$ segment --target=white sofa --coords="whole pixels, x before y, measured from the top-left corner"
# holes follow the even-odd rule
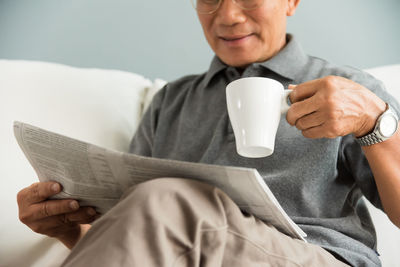
[[[16,197],[18,191],[36,181],[35,174],[14,140],[11,126],[14,120],[24,121],[41,127],[110,148],[125,151],[140,119],[141,115],[156,91],[166,83],[161,80],[151,81],[139,75],[115,70],[87,69],[76,68],[59,64],[27,61],[0,60],[0,138],[1,142],[0,159],[1,216],[0,225],[0,266],[35,266],[39,267],[58,266],[68,253],[67,249],[57,241],[34,233],[18,220]],[[374,221],[377,225],[378,239],[378,248],[384,266],[400,266],[400,230],[394,227],[383,213],[371,207]],[[393,94],[400,100],[400,64],[368,70],[384,81]]]

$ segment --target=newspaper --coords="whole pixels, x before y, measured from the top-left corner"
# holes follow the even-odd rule
[[[223,191],[244,211],[249,213],[274,226],[280,231],[294,238],[305,240],[306,235],[290,218],[282,208],[256,169],[213,165],[145,157],[111,150],[61,135],[21,122],[14,122],[14,133],[19,145],[37,174],[40,181],[56,181],[63,185],[63,191],[54,198],[70,198],[77,199],[82,206],[94,206],[99,213],[105,213],[116,204],[123,193],[129,187],[152,179],[164,177],[175,177],[193,179],[214,185]]]

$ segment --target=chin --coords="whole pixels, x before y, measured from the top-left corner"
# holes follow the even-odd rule
[[[233,50],[234,49],[226,51],[220,51],[216,50],[216,55],[226,64],[233,67],[245,67],[249,65],[258,61],[259,59],[258,54],[254,53],[254,51],[250,51],[249,49]]]
[[[229,57],[220,57],[221,60],[226,64],[233,67],[245,67],[257,61],[250,58],[243,58],[233,55]]]

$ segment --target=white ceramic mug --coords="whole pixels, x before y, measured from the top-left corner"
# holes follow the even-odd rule
[[[274,150],[275,138],[279,123],[281,114],[285,114],[289,110],[288,97],[292,90],[285,90],[281,83],[273,79],[260,77],[249,77],[236,80],[228,84],[226,88],[227,103],[228,113],[235,136],[237,153],[242,156],[252,158],[266,157],[272,154]]]

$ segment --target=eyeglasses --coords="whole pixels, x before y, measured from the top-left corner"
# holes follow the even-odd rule
[[[211,14],[215,12],[219,7],[222,4],[220,3],[224,0],[191,0],[192,6],[196,9],[198,13],[203,14]],[[264,0],[231,0],[232,2],[244,10],[252,10],[257,8],[261,6],[264,2]]]

